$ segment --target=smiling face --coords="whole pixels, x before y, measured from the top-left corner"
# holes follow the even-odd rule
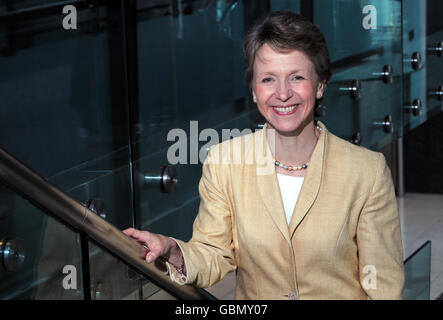
[[[306,54],[300,51],[296,50],[284,52],[277,51],[267,44],[264,44],[257,52],[254,63],[252,89],[254,100],[257,104],[259,111],[265,118],[271,127],[281,134],[299,134],[307,124],[314,120],[314,106],[317,99],[323,95],[324,88],[324,84],[319,81],[313,64]]]

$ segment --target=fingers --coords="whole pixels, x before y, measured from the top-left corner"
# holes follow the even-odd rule
[[[147,237],[148,232],[144,231],[140,231],[136,229],[132,228],[128,228],[128,229],[122,231],[126,234],[126,235],[131,237],[137,240],[140,240],[138,239],[145,241],[146,235]]]
[[[135,229],[133,228],[128,228],[122,231],[122,232],[129,236],[130,236]]]
[[[123,233],[131,238],[137,242],[140,246],[140,258],[145,260],[147,255],[147,254],[150,250],[146,237],[142,232],[133,228],[129,228],[122,231]]]
[[[145,258],[146,262],[149,263],[150,263],[158,259],[159,255],[156,253],[152,251],[148,252]]]
[[[158,248],[158,245],[155,245],[159,241],[154,237],[156,236],[146,231],[140,231],[133,228],[129,228],[122,231],[123,233],[137,241],[142,247],[140,257],[148,263],[153,262],[159,258],[161,252],[161,248]],[[154,246],[150,243],[154,242]]]

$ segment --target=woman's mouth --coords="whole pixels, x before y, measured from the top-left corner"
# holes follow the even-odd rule
[[[295,113],[299,106],[299,104],[294,104],[296,105],[286,106],[273,106],[272,108],[276,114],[284,116],[289,115]]]

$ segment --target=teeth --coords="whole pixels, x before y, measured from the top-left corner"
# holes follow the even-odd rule
[[[273,107],[279,112],[290,112],[295,109],[298,105],[299,104],[291,106],[285,107]]]

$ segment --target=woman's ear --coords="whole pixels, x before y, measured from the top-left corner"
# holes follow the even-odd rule
[[[326,86],[326,81],[324,80],[319,82],[317,88],[316,97],[317,99],[321,99],[323,97]]]
[[[252,91],[253,102],[256,103],[257,103],[256,95],[254,91]]]

